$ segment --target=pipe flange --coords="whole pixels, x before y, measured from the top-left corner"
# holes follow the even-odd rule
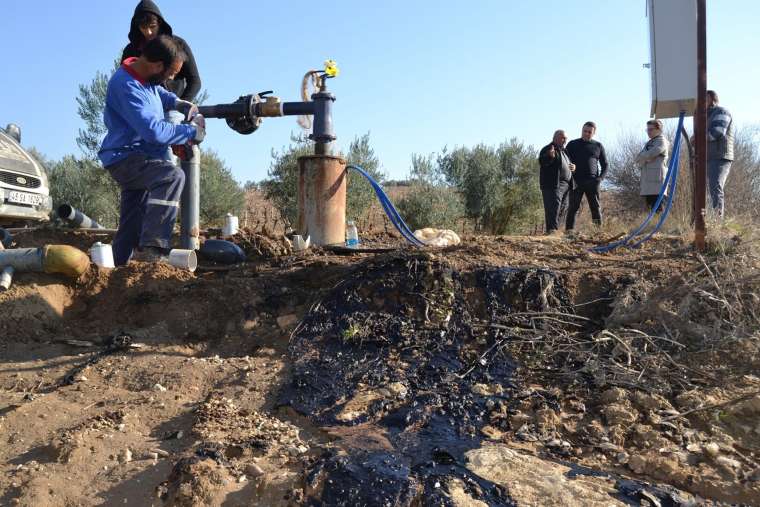
[[[234,103],[238,104],[243,103],[247,103],[246,110],[249,112],[245,116],[237,118],[227,118],[226,121],[229,127],[239,133],[245,135],[251,134],[259,128],[262,122],[262,119],[254,114],[255,109],[255,105],[261,102],[261,97],[257,94],[241,97]]]

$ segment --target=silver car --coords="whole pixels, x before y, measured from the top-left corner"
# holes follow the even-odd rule
[[[20,144],[21,137],[19,128],[12,124],[5,129],[0,128],[0,226],[24,226],[30,223],[48,221],[52,206],[48,178],[44,168],[28,153],[24,150]]]

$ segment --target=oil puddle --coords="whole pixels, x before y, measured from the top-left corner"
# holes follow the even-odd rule
[[[360,438],[339,441],[334,451],[322,456],[310,472],[306,492],[312,505],[335,506],[362,506],[453,505],[454,489],[489,506],[515,505],[505,487],[483,479],[465,468],[465,452],[480,447],[485,439],[484,432],[508,431],[507,403],[519,392],[514,382],[515,362],[501,347],[510,337],[507,331],[483,324],[505,322],[508,315],[523,312],[573,312],[559,276],[547,270],[486,268],[462,274],[454,271],[446,264],[423,254],[382,258],[359,271],[335,289],[309,313],[291,341],[290,353],[294,362],[293,381],[280,400],[324,429],[371,424],[383,437],[385,448],[362,445]]]

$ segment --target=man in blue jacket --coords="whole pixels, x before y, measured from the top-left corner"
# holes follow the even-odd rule
[[[184,183],[184,173],[170,161],[165,160],[168,146],[199,143],[205,138],[205,121],[197,112],[197,107],[163,88],[160,84],[174,77],[182,66],[184,56],[177,42],[170,36],[161,35],[147,43],[140,57],[126,59],[109,81],[104,112],[104,121],[108,131],[101,146],[99,157],[105,168],[122,189],[119,227],[113,243],[115,265],[124,265],[131,259],[136,248],[135,260],[158,261],[164,259],[171,247],[170,243]],[[173,109],[182,112],[191,123],[178,125],[165,121],[164,112]]]

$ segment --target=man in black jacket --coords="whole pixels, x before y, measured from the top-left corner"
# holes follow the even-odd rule
[[[571,161],[576,167],[573,177],[575,186],[570,195],[570,204],[566,224],[566,232],[574,229],[576,217],[581,205],[584,194],[585,195],[595,224],[601,225],[602,219],[600,200],[600,186],[608,170],[608,163],[604,147],[600,142],[593,140],[596,130],[596,123],[589,121],[583,125],[581,138],[571,141],[567,146],[567,152]]]
[[[128,37],[130,41],[123,51],[121,62],[131,57],[139,57],[146,43],[159,35],[173,35],[172,27],[165,21],[157,5],[152,0],[143,0],[138,3],[131,21],[130,31]],[[180,37],[174,36],[175,39],[186,58],[179,73],[172,79],[164,83],[165,88],[176,95],[182,100],[194,103],[196,96],[201,88],[201,81],[194,57],[187,42]]]
[[[542,149],[539,154],[540,174],[540,185],[542,193],[545,212],[545,226],[547,234],[552,234],[557,231],[563,215],[567,208],[568,196],[573,185],[572,178],[572,173],[575,169],[566,152],[565,147],[567,140],[566,133],[562,130],[558,130],[554,133],[553,141]]]

